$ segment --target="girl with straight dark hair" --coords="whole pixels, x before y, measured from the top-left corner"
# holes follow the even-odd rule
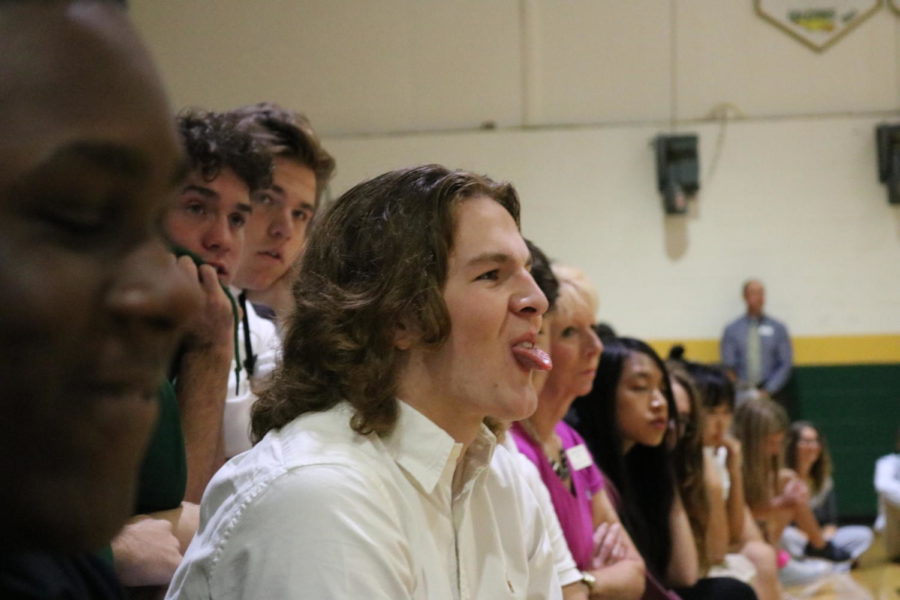
[[[674,429],[673,420],[677,413],[670,380],[665,364],[651,347],[644,342],[633,338],[615,338],[606,343],[591,393],[574,401],[573,410],[580,431],[609,483],[608,489],[621,518],[646,563],[649,574],[646,597],[691,598],[756,598],[752,588],[736,580],[725,578],[699,580],[699,558],[693,532],[679,493],[669,445],[664,442]]]

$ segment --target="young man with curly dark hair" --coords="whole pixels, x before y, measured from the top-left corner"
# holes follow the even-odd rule
[[[235,119],[224,113],[193,111],[185,111],[177,117],[177,124],[188,159],[190,171],[173,207],[166,212],[163,223],[164,231],[174,243],[194,253],[216,269],[220,282],[230,284],[235,276],[243,248],[244,230],[251,211],[251,194],[268,187],[271,180],[271,158],[255,141],[253,137],[237,128]]]
[[[131,588],[167,584],[197,527],[198,503],[211,476],[225,460],[223,418],[228,396],[250,393],[246,371],[236,358],[235,349],[241,339],[236,328],[241,314],[227,288],[236,270],[243,241],[243,227],[249,215],[251,194],[270,185],[271,158],[248,134],[237,129],[235,120],[225,114],[192,110],[179,115],[176,123],[188,170],[174,201],[162,215],[162,227],[170,243],[179,249],[189,251],[201,266],[196,269],[204,300],[203,309],[189,322],[170,375],[175,387],[164,385],[160,395],[161,414],[142,465],[135,515],[111,543],[115,567],[122,581]],[[177,540],[168,539],[156,524],[169,520]]]
[[[342,599],[561,598],[561,590],[538,501],[519,475],[514,457],[500,446],[485,420],[521,420],[537,406],[531,374],[550,365],[534,343],[548,302],[529,272],[530,254],[518,228],[519,203],[514,188],[473,174],[430,165],[386,173],[349,190],[320,216],[310,236],[294,290],[297,307],[286,332],[283,361],[270,388],[261,394],[253,412],[253,432],[260,441],[250,450],[231,460],[214,477],[204,497],[202,524],[170,586],[168,598],[291,598]]]
[[[189,109],[179,113],[176,123],[188,158],[189,170],[186,180],[172,207],[164,215],[162,228],[173,244],[188,251],[216,270],[218,281],[209,281],[209,310],[193,323],[180,358],[178,395],[188,463],[187,501],[198,502],[209,479],[224,459],[244,449],[231,444],[226,449],[225,438],[237,438],[238,434],[224,436],[225,407],[237,398],[244,404],[254,397],[250,388],[250,378],[256,367],[243,342],[250,336],[240,329],[241,311],[235,305],[236,289],[230,297],[217,285],[230,286],[237,272],[244,245],[245,227],[250,217],[252,196],[270,187],[272,180],[272,155],[247,132],[238,127],[238,119],[227,113]],[[256,319],[253,327],[258,347],[274,345],[278,340],[273,324]],[[185,378],[185,368],[191,376]]]

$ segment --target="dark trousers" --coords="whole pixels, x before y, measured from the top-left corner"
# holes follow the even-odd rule
[[[675,590],[683,600],[758,600],[752,587],[739,580],[727,577],[702,578],[693,586],[689,588],[676,588]]]

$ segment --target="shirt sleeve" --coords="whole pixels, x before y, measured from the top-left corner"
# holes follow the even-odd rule
[[[900,455],[889,455],[881,458],[876,462],[876,467],[874,481],[875,491],[891,504],[900,505]]]
[[[302,599],[408,599],[413,597],[415,582],[409,546],[399,524],[403,522],[386,492],[379,493],[379,486],[356,471],[339,465],[315,465],[294,470],[279,478],[238,516],[239,522],[227,536],[210,576],[210,597],[230,600],[258,598]]]
[[[793,355],[792,346],[788,331],[784,325],[776,322],[775,327],[778,338],[775,348],[775,368],[764,385],[765,389],[770,393],[776,393],[786,385],[792,369]]]
[[[727,368],[737,371],[739,367],[738,363],[739,349],[740,342],[736,338],[734,326],[729,326],[724,329],[720,345],[721,363]]]
[[[524,454],[517,454],[516,459],[519,471],[533,493],[538,505],[546,527],[549,542],[551,546],[558,577],[562,586],[581,580],[581,574],[571,554],[560,525],[550,496],[534,464]]]
[[[821,506],[814,510],[815,515],[820,525],[824,525],[837,524],[838,520],[838,511],[835,492],[833,486],[828,492]]]
[[[604,488],[604,480],[598,468],[595,463],[592,463],[588,469],[588,474],[589,488],[593,496]]]

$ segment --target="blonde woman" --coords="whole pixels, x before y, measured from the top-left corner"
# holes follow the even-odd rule
[[[754,518],[760,525],[767,540],[771,543],[777,543],[786,527],[793,522],[807,537],[806,555],[833,561],[844,561],[850,558],[849,553],[836,547],[826,539],[809,505],[809,488],[795,472],[783,467],[783,443],[789,423],[786,412],[779,404],[766,398],[750,399],[739,405],[735,413],[735,434],[741,443],[744,455],[742,467],[746,499]]]
[[[539,393],[537,411],[527,419],[514,424],[510,431],[521,453],[534,463],[549,493],[567,543],[578,568],[584,571],[591,598],[640,598],[644,591],[644,563],[621,524],[604,488],[604,480],[583,440],[563,419],[575,398],[590,391],[603,347],[593,328],[598,301],[596,291],[581,271],[575,268],[556,264],[552,268],[559,285],[556,307],[545,315],[542,329],[549,334],[549,346],[553,367]]]

